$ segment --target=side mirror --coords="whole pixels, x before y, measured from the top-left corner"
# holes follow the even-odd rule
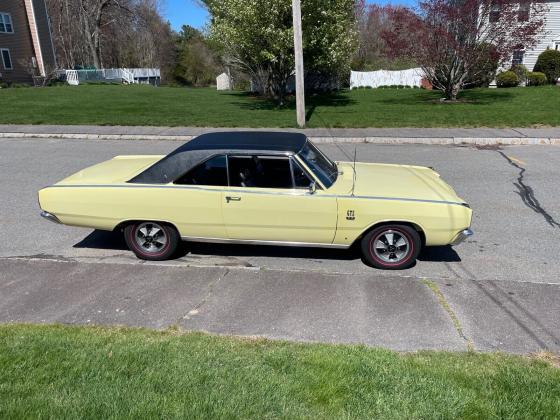
[[[309,186],[309,193],[311,194],[315,194],[317,190],[316,182],[314,181],[312,181]]]

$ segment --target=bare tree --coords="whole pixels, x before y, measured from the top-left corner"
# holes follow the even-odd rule
[[[73,68],[77,66],[102,68],[107,66],[116,67],[160,67],[165,72],[169,73],[175,57],[174,36],[169,24],[165,22],[160,13],[158,0],[47,0],[52,23],[53,36],[60,65],[66,68]]]

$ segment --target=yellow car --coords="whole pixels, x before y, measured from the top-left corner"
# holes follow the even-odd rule
[[[130,249],[140,258],[148,260],[164,260],[175,256],[180,241],[340,248],[346,249],[359,242],[365,260],[372,266],[385,269],[401,269],[412,266],[423,246],[457,245],[471,235],[472,210],[435,171],[427,167],[331,161],[302,134],[273,132],[205,133],[166,156],[119,156],[81,171],[38,192],[43,217],[61,224],[112,231],[121,230]]]

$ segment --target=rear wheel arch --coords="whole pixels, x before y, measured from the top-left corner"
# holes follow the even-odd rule
[[[128,226],[132,224],[135,224],[150,221],[162,224],[168,225],[172,227],[178,232],[180,232],[176,225],[170,222],[164,220],[150,219],[130,219],[121,222],[114,227],[113,232],[117,232],[121,231],[122,232]]]

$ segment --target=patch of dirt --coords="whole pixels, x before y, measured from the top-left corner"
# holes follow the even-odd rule
[[[530,354],[530,358],[541,361],[545,362],[556,368],[560,369],[560,354],[545,351],[541,351],[541,352]]]

